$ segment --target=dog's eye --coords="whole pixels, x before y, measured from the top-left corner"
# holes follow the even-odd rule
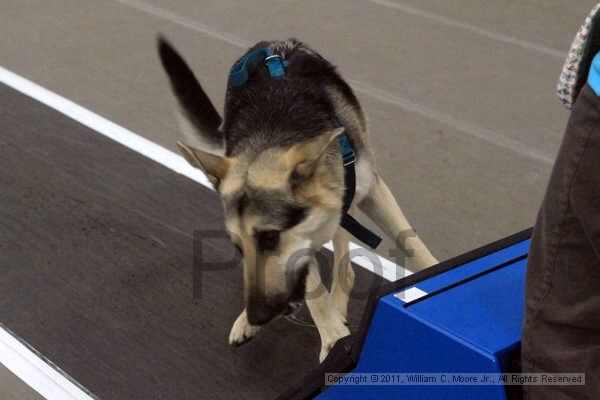
[[[259,250],[274,250],[277,246],[279,242],[280,236],[280,232],[276,230],[269,230],[265,231],[261,231],[256,234]]]

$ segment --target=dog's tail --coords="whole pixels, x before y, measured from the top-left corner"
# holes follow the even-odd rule
[[[171,86],[183,114],[180,120],[184,133],[202,150],[221,155],[224,151],[223,135],[219,128],[222,122],[221,117],[199,83],[194,74],[187,64],[174,48],[163,36],[158,36],[158,51],[163,66],[169,78]]]

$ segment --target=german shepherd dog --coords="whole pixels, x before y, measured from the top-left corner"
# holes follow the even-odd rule
[[[411,227],[387,186],[375,170],[374,158],[369,146],[366,118],[353,91],[328,61],[304,44],[294,39],[284,41],[260,42],[250,49],[266,48],[286,62],[285,78],[273,80],[263,64],[250,69],[248,82],[241,86],[227,88],[223,121],[185,61],[164,38],[159,38],[158,51],[179,106],[180,123],[189,144],[178,143],[179,150],[188,162],[205,173],[222,199],[226,226],[232,242],[242,254],[245,308],[234,323],[228,341],[233,346],[244,344],[256,334],[260,327],[274,318],[297,309],[307,293],[320,294],[306,297],[306,303],[321,337],[320,361],[324,359],[337,340],[349,334],[346,319],[349,296],[354,283],[354,272],[348,259],[349,235],[340,227],[345,187],[342,159],[336,137],[345,131],[354,149],[356,157],[356,191],[351,210],[360,209],[403,249],[416,271],[438,263]],[[330,292],[324,288],[314,256],[296,257],[294,264],[289,261],[305,249],[315,251],[331,239],[334,246],[333,280]]]

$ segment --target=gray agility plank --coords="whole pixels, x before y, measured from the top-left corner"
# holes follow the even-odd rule
[[[275,321],[244,347],[232,350],[226,343],[230,327],[243,307],[241,267],[234,260],[224,270],[202,273],[202,298],[193,298],[192,235],[193,230],[223,230],[220,200],[210,190],[104,137],[47,107],[0,84],[0,321],[98,397],[109,399],[262,399],[274,397],[300,378],[318,362],[319,340],[316,329],[294,325],[284,320]],[[359,296],[351,301],[351,323],[357,324],[368,287],[379,283],[378,277],[356,267]],[[204,248],[204,260],[221,261],[230,258],[232,247],[224,240],[210,242]]]

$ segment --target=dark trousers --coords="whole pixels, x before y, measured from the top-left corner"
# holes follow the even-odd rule
[[[529,255],[526,283],[526,306],[522,340],[522,371],[536,373],[585,372],[586,386],[524,386],[524,399],[596,399],[600,399],[600,99],[587,84],[582,90],[573,109],[566,131],[536,223]]]

